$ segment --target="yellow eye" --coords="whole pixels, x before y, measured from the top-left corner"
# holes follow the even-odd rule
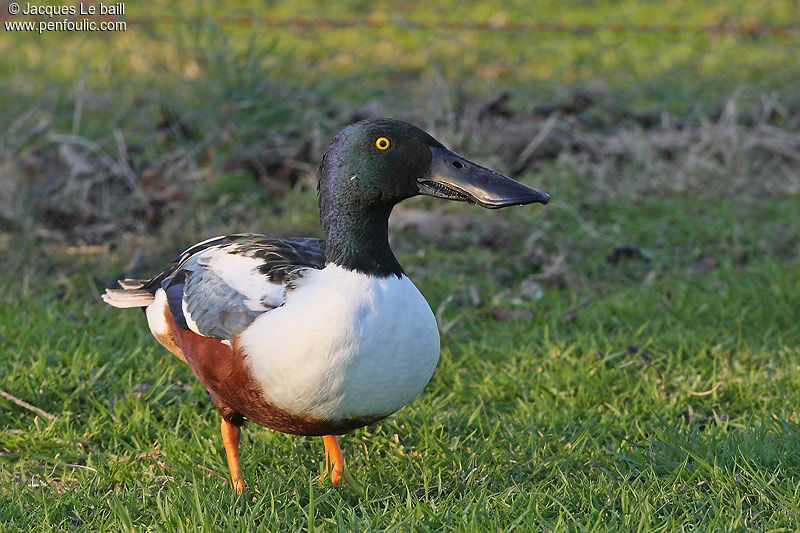
[[[388,138],[385,137],[381,137],[376,140],[375,145],[379,150],[385,150],[389,148],[391,144]]]

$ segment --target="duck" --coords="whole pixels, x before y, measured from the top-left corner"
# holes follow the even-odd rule
[[[319,165],[317,190],[323,238],[277,239],[258,234],[237,234],[214,237],[189,247],[168,268],[148,279],[120,279],[120,288],[107,288],[101,299],[115,308],[143,308],[150,331],[161,345],[187,364],[207,390],[221,416],[221,434],[233,488],[240,494],[246,489],[239,461],[240,430],[246,421],[288,434],[323,437],[325,471],[334,486],[342,484],[346,465],[337,437],[386,418],[419,396],[432,377],[440,355],[440,333],[431,307],[403,270],[389,244],[388,221],[394,205],[420,194],[495,209],[550,201],[548,195],[456,154],[422,129],[398,120],[380,117],[348,125],[333,138]]]

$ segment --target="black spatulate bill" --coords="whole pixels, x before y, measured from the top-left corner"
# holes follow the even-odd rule
[[[420,194],[451,200],[472,202],[485,208],[494,209],[517,205],[536,203],[547,204],[550,198],[546,193],[531,188],[495,171],[472,162],[445,148],[435,146],[430,148],[432,159],[429,174],[417,180]]]

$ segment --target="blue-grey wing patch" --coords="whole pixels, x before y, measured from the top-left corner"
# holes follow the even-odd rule
[[[265,306],[254,310],[252,305],[247,304],[248,299],[245,295],[228,285],[223,278],[210,269],[200,269],[187,272],[183,290],[183,311],[189,328],[205,336],[211,336],[229,340],[248,326],[261,314],[272,307]]]

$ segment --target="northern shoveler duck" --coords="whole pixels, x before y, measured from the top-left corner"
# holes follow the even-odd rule
[[[321,161],[318,189],[323,239],[272,239],[261,235],[245,234],[216,237],[190,247],[169,268],[147,280],[120,280],[121,289],[108,289],[102,298],[115,308],[144,307],[151,332],[163,346],[187,363],[209,392],[222,416],[221,431],[233,485],[240,494],[244,488],[238,457],[239,431],[245,419],[281,432],[323,437],[327,473],[330,469],[332,484],[340,484],[345,463],[336,437],[389,416],[417,396],[430,380],[439,358],[440,343],[436,319],[425,299],[406,275],[391,250],[388,238],[388,221],[393,205],[419,194],[476,204],[490,209],[548,201],[549,196],[451,152],[426,132],[406,123],[389,119],[374,119],[351,124],[335,136]]]

